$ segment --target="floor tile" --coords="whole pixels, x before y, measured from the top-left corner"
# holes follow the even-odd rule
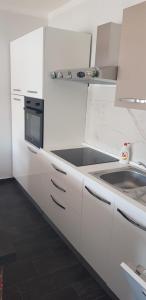
[[[4,300],[110,300],[98,283],[94,280],[80,263],[74,254],[52,228],[43,218],[30,201],[29,199],[14,180],[10,182],[0,182],[0,226],[11,235],[11,241],[15,244],[17,258],[16,262],[12,263],[5,267],[4,278]]]

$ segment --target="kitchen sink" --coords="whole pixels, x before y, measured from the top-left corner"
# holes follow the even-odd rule
[[[118,187],[121,189],[132,189],[140,187],[146,186],[146,176],[142,174],[139,172],[131,170],[120,170],[122,171],[107,173],[109,174],[104,174],[100,176],[100,178],[110,184]]]
[[[146,190],[146,173],[134,167],[129,166],[127,167],[110,170],[108,170],[97,172],[91,173],[91,175],[108,183],[117,189],[125,191],[123,190],[129,190],[129,191],[133,189],[138,189],[144,187],[145,187]]]
[[[118,190],[127,196],[134,199],[139,202],[143,205],[146,206],[146,172],[143,171],[135,167],[129,166],[125,167],[107,170],[91,173],[90,174],[98,179],[99,179],[109,184],[114,188]]]

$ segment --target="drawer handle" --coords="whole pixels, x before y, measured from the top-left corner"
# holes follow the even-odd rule
[[[37,151],[33,150],[30,146],[27,146],[28,150],[34,154],[38,154]]]
[[[65,210],[66,208],[57,201],[56,200],[52,195],[50,195],[52,200],[56,205]]]
[[[13,89],[13,91],[21,92],[20,91],[22,90],[18,89]]]
[[[21,99],[17,98],[13,98],[13,100],[17,101],[21,101]]]
[[[53,164],[52,163],[53,168],[57,171],[65,175],[66,175],[68,174],[64,171],[60,169]]]
[[[66,190],[65,190],[61,187],[56,184],[52,178],[51,180],[52,184],[58,189],[62,191],[62,192],[66,192]]]
[[[146,298],[146,291],[142,291],[142,293]]]
[[[27,93],[35,94],[39,93],[37,91],[29,90],[27,90]]]
[[[92,196],[105,203],[109,205],[111,205],[111,202],[108,201],[104,199],[97,195],[93,192],[86,186],[85,187],[85,188]]]
[[[140,229],[143,229],[141,230],[146,231],[146,227],[140,224],[136,221],[130,217],[121,210],[118,208],[117,211],[129,222]]]

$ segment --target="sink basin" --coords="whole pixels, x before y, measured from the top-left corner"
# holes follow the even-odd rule
[[[140,187],[146,186],[146,176],[137,171],[131,170],[123,170],[119,171],[115,171],[113,172],[100,175],[100,178],[110,184],[118,188],[123,189],[132,189]]]

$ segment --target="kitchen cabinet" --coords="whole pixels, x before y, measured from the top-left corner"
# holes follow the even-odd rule
[[[25,71],[26,65],[24,48],[25,46],[23,37],[18,39],[10,43],[11,64],[11,94],[25,95],[25,84],[26,76]]]
[[[12,142],[13,140],[12,146],[13,166],[13,175],[23,187],[27,189],[27,155],[25,146],[24,133],[24,97],[19,95],[13,95],[11,99],[12,117]]]
[[[118,106],[130,108],[141,109],[146,109],[146,93],[145,76],[146,62],[145,58],[146,46],[146,2],[144,2],[128,8],[127,7],[124,11],[121,38],[119,60],[119,67],[117,83],[116,102],[114,103]]]
[[[135,272],[138,265],[142,265],[146,269],[146,213],[140,210],[136,206],[131,204],[126,200],[122,199],[122,201],[117,201],[115,208],[112,235],[111,244],[112,246],[110,256],[111,268],[110,281],[110,286],[120,300],[139,300],[144,299],[144,295],[145,291],[143,287],[139,284],[136,278],[134,279],[136,276]],[[130,267],[130,272],[125,271],[121,266],[121,262]],[[134,276],[132,280],[131,275],[133,273]],[[138,275],[137,278],[141,279]]]
[[[109,270],[110,254],[111,239],[112,229],[113,216],[114,206],[114,201],[113,197],[106,195],[98,184],[94,181],[86,178],[84,182],[83,193],[83,207],[82,214],[81,237],[81,253],[85,259],[100,276],[108,283]]]
[[[49,160],[47,158],[40,149],[38,149],[32,145],[26,144],[27,155],[28,167],[28,171],[27,176],[28,180],[27,191],[29,194],[40,208],[46,213],[48,209],[48,203],[49,194],[48,196],[49,189],[48,182],[49,184],[49,179],[51,176],[50,172],[51,172]]]
[[[40,28],[36,30],[23,36],[16,40],[11,42],[10,46],[11,56],[11,94],[20,94],[36,98],[43,98],[43,28]]]
[[[25,141],[24,136],[24,97],[19,95],[13,95],[11,99],[12,115],[12,139],[13,143],[12,144],[13,166],[13,175],[23,187],[34,199],[38,199],[40,194],[41,180],[46,171],[46,162],[43,155],[42,156],[41,150],[33,146]]]
[[[31,97],[44,99],[44,148],[47,152],[50,147],[55,149],[61,147],[66,147],[72,144],[77,145],[82,143],[84,139],[84,134],[87,99],[87,93],[88,87],[85,85],[75,83],[61,82],[55,82],[51,79],[50,74],[54,69],[77,68],[79,65],[84,68],[89,67],[90,53],[91,36],[90,34],[58,29],[49,27],[41,28],[33,31],[16,40],[11,42],[10,46],[11,54],[11,94],[18,94]]]
[[[81,222],[82,200],[82,177],[79,172],[78,172],[66,164],[61,162],[53,156],[49,157],[51,168],[47,181],[48,189],[48,197],[47,195],[48,206],[46,212],[51,221],[55,224],[62,233],[78,251],[80,248],[80,236]]]
[[[43,81],[44,77],[43,76],[43,71],[44,67],[43,65],[44,59],[43,55],[44,47],[43,41],[44,43],[44,28],[40,28],[36,30],[27,34],[23,36],[23,42],[25,45],[23,50],[25,53],[25,75],[26,73],[25,82],[25,96],[26,96],[43,99]]]

